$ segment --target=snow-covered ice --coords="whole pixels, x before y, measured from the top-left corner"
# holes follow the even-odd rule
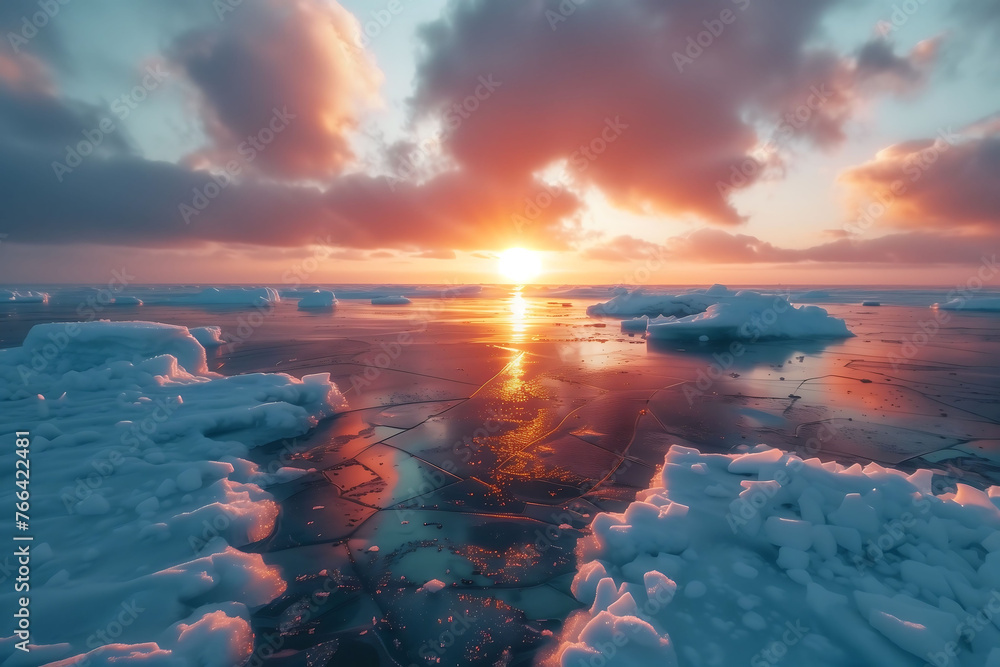
[[[304,294],[298,302],[298,309],[329,309],[334,307],[337,303],[336,297],[333,291],[327,290],[318,290]]]
[[[242,665],[253,645],[249,610],[269,602],[287,587],[276,568],[266,565],[260,555],[237,549],[271,534],[279,508],[265,487],[304,474],[303,470],[262,470],[245,458],[250,448],[304,433],[321,419],[347,407],[342,394],[325,373],[296,379],[285,374],[253,374],[225,377],[207,371],[205,348],[187,328],[152,322],[96,322],[35,325],[20,348],[0,349],[0,434],[13,443],[15,430],[31,432],[31,478],[33,531],[31,597],[34,648],[29,655],[14,649],[15,637],[0,639],[0,662],[6,665],[78,664],[85,653],[91,664],[107,664],[121,659],[157,665]],[[0,593],[3,608],[15,608],[11,586]],[[0,491],[0,502],[14,506],[13,485]],[[13,448],[0,452],[0,462],[14,470]],[[200,337],[219,332],[210,326],[198,331]]]
[[[793,306],[784,297],[745,291],[741,291],[733,297],[710,306],[702,313],[680,317],[661,317],[648,321],[647,332],[649,338],[663,340],[698,340],[703,342],[712,341],[790,339],[843,338],[852,336],[844,320],[830,316],[825,309],[811,305]]]
[[[840,338],[852,336],[843,320],[830,316],[825,309],[810,305],[792,306],[785,296],[746,290],[735,292],[722,285],[717,284],[707,289],[678,294],[648,293],[641,289],[629,291],[621,287],[610,301],[587,307],[587,314],[593,317],[651,318],[644,328],[641,320],[629,319],[622,322],[622,331],[646,331],[651,339],[712,341],[817,338]]]
[[[206,326],[202,327],[190,328],[189,330],[192,336],[206,349],[220,346],[226,343],[222,336],[222,329],[218,326]]]
[[[638,318],[621,320],[621,332],[634,333],[645,332],[649,321],[648,317],[644,315]]]
[[[48,293],[36,291],[22,291],[0,290],[0,303],[39,303],[44,304],[48,303],[50,296]]]
[[[175,305],[228,306],[260,306],[280,302],[280,297],[277,290],[269,287],[249,288],[223,288],[209,287],[196,294],[176,295],[167,297],[164,302]]]
[[[381,296],[377,297],[373,297],[371,300],[371,305],[407,305],[412,303],[409,298],[401,296]]]
[[[649,293],[640,288],[630,291],[625,288],[617,288],[612,299],[606,302],[593,305],[587,308],[587,314],[593,317],[613,317],[630,318],[644,315],[649,317],[664,316],[684,316],[704,312],[708,307],[726,299],[735,297],[735,293],[721,285],[714,285],[708,289],[692,291],[680,294]]]
[[[568,621],[558,656],[561,665],[599,664],[614,665],[802,664],[821,665],[937,665],[953,667],[994,664],[1000,655],[1000,486],[979,490],[959,483],[953,493],[939,489],[932,471],[924,469],[910,474],[875,464],[846,466],[801,458],[763,445],[734,454],[708,454],[675,445],[668,452],[663,470],[623,513],[601,513],[592,522],[592,535],[583,541],[572,592],[590,608]]]
[[[122,295],[113,298],[112,305],[121,306],[141,306],[145,303],[139,298],[134,296]]]

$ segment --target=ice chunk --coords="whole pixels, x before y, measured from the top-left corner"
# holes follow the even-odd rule
[[[280,373],[225,377],[206,371],[205,349],[188,329],[154,322],[94,322],[35,325],[20,346],[0,353],[0,432],[13,436],[16,429],[33,433],[32,462],[47,473],[31,479],[35,497],[51,505],[44,515],[48,547],[39,553],[38,587],[32,586],[33,641],[62,647],[45,661],[71,660],[76,665],[93,645],[92,633],[121,612],[123,599],[147,610],[113,644],[90,652],[96,663],[127,664],[141,654],[166,664],[243,665],[253,644],[247,608],[266,604],[286,589],[279,570],[264,563],[262,555],[238,549],[269,536],[277,524],[278,503],[256,483],[283,475],[262,473],[243,457],[249,448],[304,434],[320,420],[346,407],[343,396],[325,373],[298,379]],[[14,448],[0,450],[0,463],[14,469]],[[7,659],[0,645],[0,662]]]
[[[203,347],[208,348],[217,347],[226,344],[222,337],[222,331],[220,326],[207,326],[188,329],[191,334]]]
[[[48,293],[32,291],[18,291],[0,290],[0,304],[7,303],[30,303],[47,304],[50,297]]]
[[[385,296],[378,296],[371,298],[371,304],[374,305],[392,306],[401,305],[408,305],[412,303],[409,298],[402,296],[392,296],[389,295]]]
[[[622,320],[621,325],[621,331],[628,333],[636,333],[645,332],[649,320],[647,316],[643,316],[638,318]]]
[[[422,586],[418,590],[418,592],[425,591],[429,593],[435,593],[445,588],[447,584],[437,579],[433,579],[428,581]]]
[[[337,304],[337,300],[333,291],[327,290],[318,290],[306,294],[298,301],[298,309],[302,310],[309,309],[331,309]]]
[[[593,536],[585,544],[572,592],[589,606],[588,620],[569,623],[563,641],[562,665],[570,654],[589,660],[599,656],[614,664],[601,645],[619,613],[657,609],[641,619],[694,664],[755,664],[774,647],[761,637],[780,628],[788,663],[846,667],[858,664],[907,664],[905,652],[935,664],[970,667],[986,664],[1000,634],[987,622],[970,642],[961,637],[964,621],[998,608],[988,592],[1000,589],[1000,519],[994,503],[1000,489],[959,488],[955,494],[935,495],[927,473],[908,474],[880,465],[845,465],[802,460],[787,453],[759,445],[735,454],[707,454],[673,445],[651,486],[620,514],[599,513],[592,523]],[[741,488],[765,501],[745,505],[760,530],[740,530],[732,523],[731,497]],[[670,610],[642,603],[661,588],[669,593]],[[672,534],[685,534],[687,544],[680,556],[670,553]],[[732,489],[727,498],[704,493],[706,479],[717,487]],[[962,646],[956,655],[945,655],[948,646]]]
[[[771,543],[781,547],[791,547],[804,552],[810,549],[812,545],[812,524],[805,521],[780,518],[776,516],[767,517],[764,526],[765,535]]]
[[[842,319],[830,316],[825,309],[812,305],[793,306],[782,296],[767,296],[753,292],[740,292],[736,297],[710,306],[702,313],[690,315],[667,321],[651,321],[646,329],[650,338],[662,340],[708,339],[718,341],[741,340],[844,338],[853,336]]]
[[[936,303],[931,307],[942,310],[953,310],[1000,312],[1000,297],[973,297],[971,298],[959,297],[943,303]]]
[[[276,290],[270,287],[250,288],[221,288],[209,287],[196,294],[171,295],[166,297],[163,302],[167,304],[184,305],[219,306],[240,306],[244,307],[265,306],[279,302],[281,298]]]
[[[121,295],[113,298],[112,305],[119,306],[141,306],[145,304],[140,298],[133,296]]]

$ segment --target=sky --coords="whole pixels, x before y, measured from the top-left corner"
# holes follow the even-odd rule
[[[1000,2],[977,0],[618,0],[87,0],[5,0],[0,7],[0,283],[106,283],[124,271],[136,283],[497,283],[498,255],[512,247],[537,251],[543,269],[536,282],[599,284],[963,284],[995,255],[1000,237]]]

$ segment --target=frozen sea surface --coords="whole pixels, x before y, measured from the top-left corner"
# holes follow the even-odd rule
[[[351,408],[301,437],[258,448],[249,455],[262,466],[302,467],[316,472],[268,490],[281,505],[276,527],[270,536],[245,548],[281,571],[288,590],[253,614],[257,656],[265,665],[529,665],[554,646],[566,617],[582,607],[570,589],[577,567],[577,544],[598,512],[623,511],[652,480],[672,444],[723,454],[760,443],[845,464],[874,461],[908,471],[932,467],[939,486],[963,482],[979,489],[1000,482],[1000,316],[986,312],[936,311],[929,305],[948,301],[948,290],[825,289],[799,301],[791,289],[794,303],[815,303],[846,322],[855,337],[843,340],[758,342],[736,349],[724,343],[654,341],[620,331],[619,320],[587,317],[586,307],[611,298],[611,287],[529,289],[522,293],[486,286],[474,298],[432,287],[371,286],[333,289],[339,302],[332,312],[300,311],[291,296],[265,307],[229,308],[156,304],[161,287],[129,291],[146,304],[138,307],[86,306],[87,291],[29,287],[50,293],[50,302],[0,305],[0,346],[19,345],[32,324],[79,319],[91,309],[100,319],[157,321],[193,327],[220,326],[225,343],[209,351],[209,368],[225,375],[265,371],[304,375],[329,371]],[[379,295],[410,297],[407,307],[371,305]]]

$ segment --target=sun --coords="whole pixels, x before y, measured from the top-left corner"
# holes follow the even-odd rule
[[[502,252],[499,257],[499,272],[507,279],[516,284],[526,284],[538,276],[542,272],[541,254],[537,251],[520,248],[511,248]]]

